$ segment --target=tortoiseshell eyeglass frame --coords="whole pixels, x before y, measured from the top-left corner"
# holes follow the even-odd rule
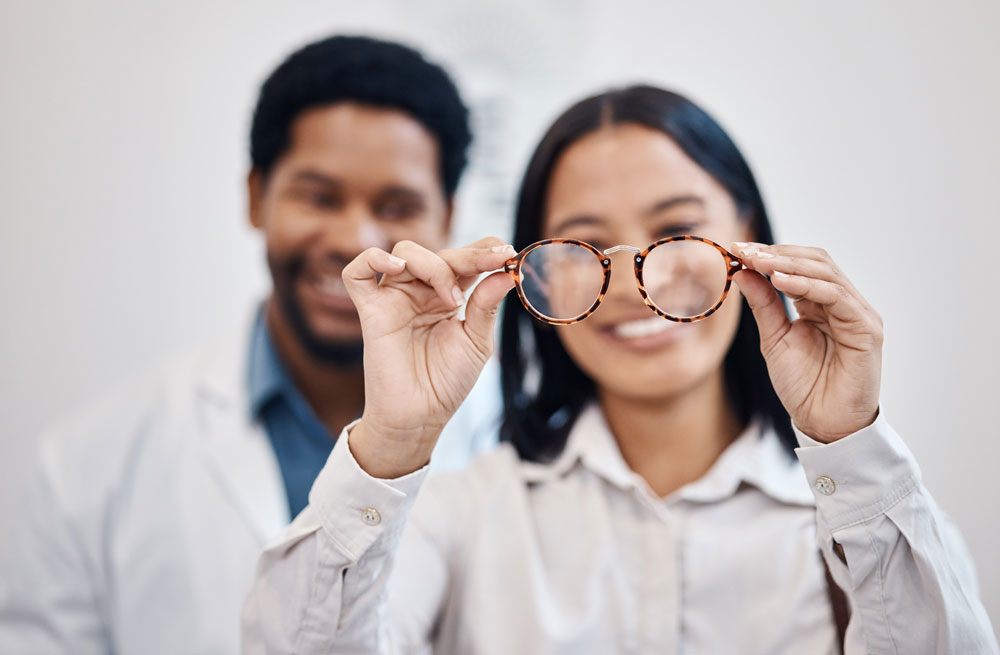
[[[725,300],[732,285],[733,276],[744,267],[741,259],[714,241],[694,235],[680,235],[661,239],[651,244],[641,251],[634,246],[618,245],[601,251],[591,244],[579,240],[558,238],[543,240],[533,243],[505,262],[504,270],[513,277],[517,293],[522,304],[529,313],[538,320],[555,325],[568,325],[582,321],[594,313],[603,300],[610,284],[611,274],[611,254],[624,250],[635,253],[633,259],[634,271],[639,292],[645,304],[656,314],[668,320],[681,323],[697,322],[709,317],[719,309]],[[716,249],[725,261],[727,276],[725,285],[721,295],[715,305],[701,314],[691,317],[679,317],[668,314],[656,306],[648,296],[643,282],[643,265],[650,252],[659,246],[676,241],[698,241],[709,245]],[[546,316],[535,310],[528,301],[521,286],[522,273],[521,266],[526,256],[535,249],[545,245],[561,243],[579,246],[591,252],[599,261],[603,269],[604,278],[600,293],[591,307],[580,315],[567,319],[557,319]]]

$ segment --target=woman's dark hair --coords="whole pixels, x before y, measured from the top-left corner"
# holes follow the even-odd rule
[[[514,247],[519,250],[542,238],[541,231],[547,191],[552,172],[563,151],[582,137],[607,125],[630,123],[654,129],[667,135],[696,163],[715,178],[732,196],[742,219],[749,221],[756,242],[773,243],[773,237],[763,200],[751,170],[735,144],[717,122],[693,102],[676,93],[649,86],[641,85],[607,92],[584,99],[568,109],[551,126],[532,155],[522,181],[516,211]],[[511,442],[523,460],[545,461],[556,457],[564,448],[570,429],[585,406],[595,398],[595,383],[572,361],[552,327],[531,318],[513,293],[506,298],[502,316],[500,353],[504,414],[500,440]],[[789,417],[773,389],[759,345],[759,332],[745,299],[737,332],[724,361],[726,386],[737,415],[745,422],[755,415],[771,423],[790,453],[796,444]]]
[[[442,67],[425,59],[419,52],[402,44],[361,36],[336,35],[308,44],[290,55],[274,70],[262,85],[251,124],[250,151],[252,165],[266,178],[277,161],[289,146],[291,125],[302,113],[312,108],[339,102],[349,102],[402,111],[421,123],[438,142],[441,184],[447,197],[453,196],[467,161],[467,151],[472,138],[468,111],[452,79]]]

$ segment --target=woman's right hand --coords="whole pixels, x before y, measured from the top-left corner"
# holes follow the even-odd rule
[[[493,327],[500,302],[513,285],[511,276],[502,271],[486,277],[474,290],[467,304],[464,321],[457,318],[466,290],[481,273],[502,268],[515,251],[498,238],[486,238],[463,248],[434,253],[408,240],[397,243],[391,254],[373,247],[356,257],[343,271],[343,280],[360,317],[364,346],[365,408],[360,422],[350,432],[350,448],[355,459],[368,474],[380,478],[397,478],[425,465],[442,430],[471,389],[493,350]]]

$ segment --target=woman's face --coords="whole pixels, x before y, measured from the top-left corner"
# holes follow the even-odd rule
[[[706,237],[728,248],[731,242],[752,240],[746,222],[740,219],[735,203],[727,191],[662,132],[632,124],[620,124],[588,134],[569,147],[557,161],[549,185],[542,229],[544,238],[574,238],[590,243],[602,250],[620,244],[644,248],[656,240],[673,235],[690,234]],[[737,329],[742,303],[734,286],[722,307],[711,318],[693,323],[677,323],[657,316],[645,305],[636,285],[631,251],[613,253],[611,282],[603,303],[593,315],[580,323],[556,327],[561,341],[576,363],[594,380],[602,392],[638,399],[659,399],[682,393],[717,373]],[[646,271],[647,290],[651,282]]]

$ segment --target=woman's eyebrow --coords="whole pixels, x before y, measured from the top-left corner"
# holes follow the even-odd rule
[[[695,195],[680,195],[666,198],[655,203],[648,208],[643,214],[649,216],[654,215],[673,208],[680,205],[692,204],[700,206],[704,206],[705,202],[703,198]]]
[[[666,198],[656,202],[643,212],[643,216],[651,216],[680,205],[692,204],[704,207],[705,201],[700,196],[692,195],[680,195]],[[553,233],[557,234],[570,227],[581,226],[603,226],[606,222],[598,216],[583,214],[569,217],[556,224],[552,230]]]
[[[552,233],[558,234],[570,227],[579,226],[604,225],[604,220],[599,217],[591,215],[578,215],[569,217],[558,223],[552,229]]]

